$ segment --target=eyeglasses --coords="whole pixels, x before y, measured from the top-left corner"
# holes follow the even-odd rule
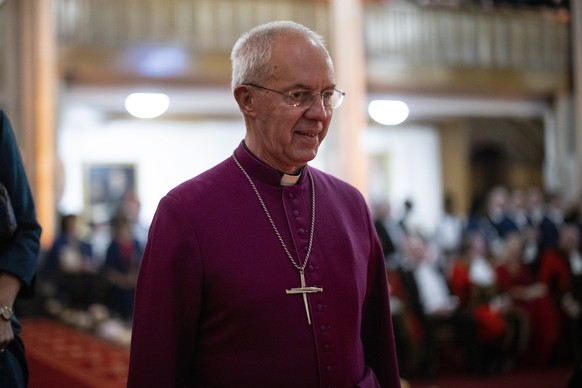
[[[340,90],[334,89],[329,90],[322,93],[316,93],[306,90],[299,90],[286,93],[275,90],[251,83],[246,83],[242,85],[250,86],[276,93],[284,97],[284,101],[289,105],[295,107],[310,107],[317,96],[321,98],[324,108],[329,109],[335,109],[342,105],[345,96],[345,92]]]

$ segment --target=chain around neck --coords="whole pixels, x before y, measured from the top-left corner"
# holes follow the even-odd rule
[[[309,259],[312,249],[314,235],[315,217],[315,191],[314,180],[311,171],[307,169],[311,184],[312,201],[311,212],[311,229],[308,247],[306,255],[302,265],[298,264],[291,254],[280,234],[258,190],[250,176],[240,163],[233,152],[232,157],[237,166],[243,173],[250,184],[258,200],[282,247],[294,267],[301,272],[303,273]]]

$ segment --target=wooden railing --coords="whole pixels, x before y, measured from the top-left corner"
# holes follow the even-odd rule
[[[320,2],[293,0],[270,1],[265,0],[68,0],[55,0],[55,9],[58,22],[58,38],[62,45],[90,45],[114,47],[144,44],[177,45],[194,51],[229,52],[238,36],[255,25],[271,20],[292,19],[309,26],[323,34],[328,35],[328,15],[327,4]]]
[[[410,66],[482,68],[557,72],[566,71],[568,60],[569,24],[550,14],[544,14],[538,11],[521,11],[499,10],[493,12],[474,7],[457,9],[451,8],[428,9],[416,7],[403,3],[392,6],[369,4],[365,10],[365,32],[368,58],[386,58],[395,63],[403,63]]]
[[[405,66],[526,70],[554,73],[567,71],[569,23],[538,12],[513,11],[493,12],[476,7],[467,7],[459,9],[417,7],[410,2],[393,0],[385,3],[365,2],[364,10],[365,45],[369,59],[380,59]],[[331,20],[328,3],[324,1],[286,0],[55,0],[59,44],[66,46],[88,46],[117,48],[147,44],[179,46],[195,53],[228,53],[237,37],[251,27],[262,22],[278,19],[293,19],[315,29],[329,39]]]

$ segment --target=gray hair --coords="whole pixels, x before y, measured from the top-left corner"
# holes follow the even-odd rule
[[[261,84],[262,80],[270,76],[269,61],[271,57],[272,47],[277,37],[287,34],[294,34],[302,36],[312,41],[324,50],[328,57],[330,56],[322,36],[303,25],[292,21],[275,21],[257,26],[242,35],[235,44],[230,55],[232,66],[231,88],[233,91],[236,86],[246,83],[250,83]]]

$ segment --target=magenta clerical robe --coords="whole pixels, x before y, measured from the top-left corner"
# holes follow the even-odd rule
[[[128,387],[308,388],[313,387],[400,387],[394,344],[383,255],[363,196],[353,187],[312,167],[306,167],[313,175],[315,190],[315,231],[312,251],[305,269],[306,286],[322,287],[323,292],[308,294],[308,303],[312,325],[308,324],[303,297],[299,294],[287,294],[285,290],[300,286],[299,272],[292,264],[267,218],[249,182],[231,157],[224,162],[173,189],[161,200],[152,224],[139,275],[136,296]],[[295,186],[281,186],[279,173],[254,158],[241,144],[236,151],[236,156],[255,184],[286,245],[296,261],[303,263],[309,242],[311,225],[311,183],[306,169]]]

